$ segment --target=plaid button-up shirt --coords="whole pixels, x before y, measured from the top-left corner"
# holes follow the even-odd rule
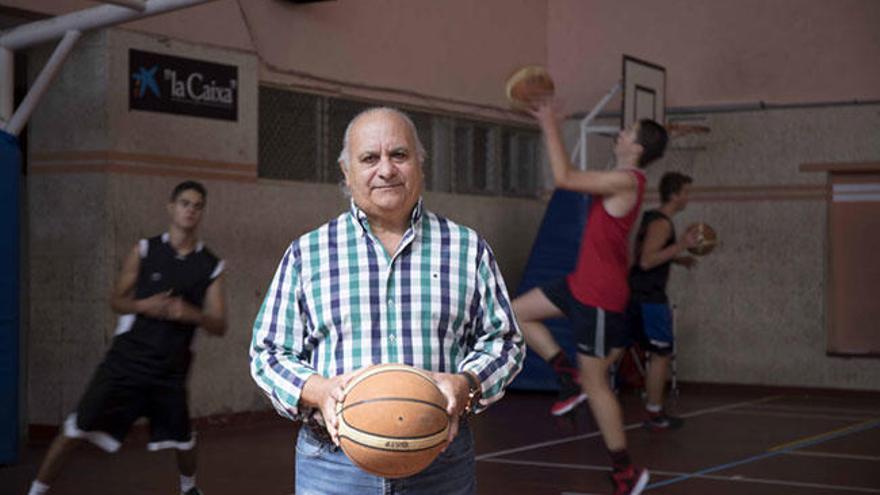
[[[284,254],[254,323],[251,351],[251,375],[281,414],[295,420],[302,417],[299,402],[305,381],[314,373],[330,377],[378,363],[403,363],[427,370],[450,373],[470,371],[478,376],[483,390],[478,411],[501,398],[507,385],[521,369],[525,351],[521,334],[514,317],[505,285],[489,245],[473,231],[423,209],[421,200],[412,213],[411,224],[395,253],[388,253],[372,233],[365,213],[352,202],[350,211],[295,240]]]

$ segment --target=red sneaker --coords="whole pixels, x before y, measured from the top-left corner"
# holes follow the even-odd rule
[[[622,471],[615,472],[611,474],[611,479],[614,486],[613,495],[637,495],[641,493],[647,484],[650,476],[648,470],[644,468],[638,468],[632,466]]]
[[[550,411],[553,416],[561,416],[566,414],[588,398],[587,394],[582,391],[577,369],[573,368],[556,369],[559,385],[559,389],[557,398],[552,405]]]
[[[560,389],[559,394],[557,398],[552,405],[550,411],[552,415],[557,416],[565,415],[588,398],[587,394],[581,391],[580,387],[576,385],[572,387],[564,387]]]

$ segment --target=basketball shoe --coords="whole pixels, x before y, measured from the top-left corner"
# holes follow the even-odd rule
[[[641,493],[647,484],[650,476],[648,470],[644,468],[637,468],[631,465],[623,470],[614,472],[610,475],[614,488],[613,495],[637,495]]]
[[[653,432],[658,432],[663,431],[674,430],[682,427],[684,422],[682,418],[667,415],[664,410],[657,413],[653,413],[649,411],[648,416],[644,423],[645,428]]]
[[[587,394],[582,391],[579,380],[576,374],[575,375],[564,373],[559,375],[560,387],[557,398],[552,405],[550,411],[552,415],[557,416],[565,415],[588,398]]]

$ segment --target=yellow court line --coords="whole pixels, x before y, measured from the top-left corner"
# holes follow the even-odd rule
[[[826,432],[793,441],[778,445],[768,449],[768,452],[772,452],[789,448],[801,444],[809,442],[813,440],[817,440],[824,437],[833,435],[851,430],[857,429],[868,424],[873,423],[880,422],[880,418],[873,418],[848,426],[839,428]]]

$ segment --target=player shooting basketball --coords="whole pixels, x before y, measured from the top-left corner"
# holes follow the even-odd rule
[[[615,362],[628,342],[628,332],[625,322],[625,311],[629,294],[627,275],[629,265],[628,236],[640,209],[645,183],[644,167],[663,155],[668,138],[664,127],[651,120],[642,120],[620,132],[615,142],[616,167],[608,171],[582,171],[572,166],[563,144],[557,115],[548,92],[530,102],[529,111],[536,119],[542,130],[556,187],[593,195],[575,269],[564,279],[529,291],[514,300],[513,305],[528,345],[552,366],[560,380],[560,397],[551,410],[555,414],[563,414],[588,397],[589,404],[612,461],[615,494],[639,494],[648,481],[648,470],[633,466],[628,455],[620,405],[607,380],[609,366]],[[564,316],[571,320],[577,346],[577,367],[571,363],[541,320]]]

